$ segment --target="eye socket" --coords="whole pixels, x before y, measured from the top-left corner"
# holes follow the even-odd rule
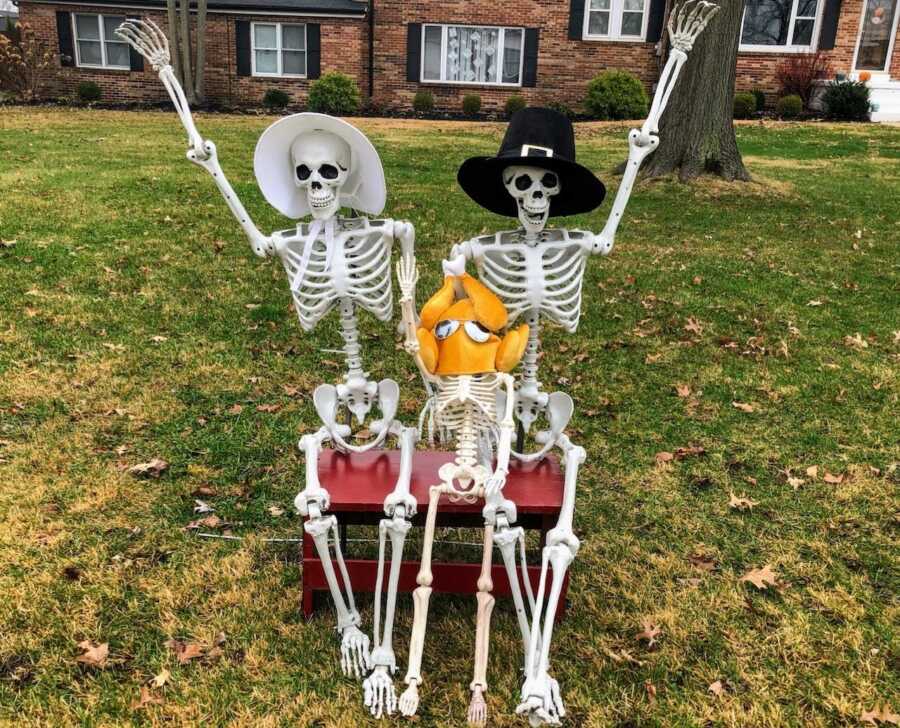
[[[338,169],[334,165],[328,164],[324,164],[319,168],[319,172],[322,177],[330,180],[338,178]]]
[[[467,334],[472,340],[478,343],[485,343],[490,338],[491,332],[481,324],[475,321],[469,321],[465,323],[464,327]]]
[[[296,175],[299,180],[303,181],[307,180],[311,176],[311,172],[310,168],[304,164],[300,164],[296,169]]]
[[[459,327],[459,321],[453,320],[442,320],[435,326],[434,333],[438,340],[444,340],[453,334]]]
[[[548,172],[543,176],[541,181],[543,186],[549,188],[553,188],[557,186],[558,182],[558,178],[556,174]]]
[[[516,188],[520,191],[524,191],[530,188],[532,184],[531,178],[527,175],[523,174],[516,178],[514,184]]]

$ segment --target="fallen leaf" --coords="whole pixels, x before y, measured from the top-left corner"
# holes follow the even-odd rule
[[[642,640],[647,641],[647,646],[651,647],[658,642],[656,638],[661,634],[661,628],[650,620],[648,619],[642,619],[642,631],[634,637],[638,640]]]
[[[657,690],[650,680],[645,680],[644,686],[648,699],[649,703],[654,703],[656,698]]]
[[[823,301],[819,300],[812,300],[808,301],[807,306],[814,307],[822,306],[823,305]]]
[[[844,474],[834,475],[826,471],[823,477],[823,481],[829,484],[841,484],[845,478]]]
[[[807,476],[813,479],[818,479],[818,465],[813,465],[811,466],[807,467],[805,472]]]
[[[695,285],[699,285],[703,282],[701,281],[703,280],[701,276],[697,275],[692,280],[693,284]]]
[[[169,670],[165,668],[163,668],[160,673],[153,677],[151,681],[151,686],[158,688],[162,687],[171,681],[171,674]]]
[[[240,414],[243,410],[243,406],[239,404],[235,404],[227,410],[226,409],[226,413],[235,415]]]
[[[193,659],[203,656],[204,652],[202,646],[197,643],[186,643],[181,640],[170,639],[164,643],[168,648],[174,652],[180,664],[185,665]]]
[[[183,530],[196,530],[202,528],[217,528],[223,525],[224,521],[216,515],[214,514],[201,519],[193,521],[186,525]]]
[[[732,509],[741,510],[751,510],[754,506],[759,505],[759,503],[749,498],[744,494],[737,496],[732,492],[730,494],[729,505]]]
[[[692,553],[687,558],[692,565],[703,571],[710,572],[714,571],[716,567],[716,562],[713,558],[699,554]]]
[[[268,511],[271,516],[276,517],[280,516],[284,514],[284,509],[278,506],[273,505],[268,508]]]
[[[675,385],[675,389],[677,394],[679,398],[688,398],[691,394],[691,390],[689,385],[679,383]]]
[[[200,485],[190,494],[195,497],[202,496],[214,496],[218,495],[217,491],[212,487],[208,485]]]
[[[791,485],[794,490],[796,490],[805,483],[805,479],[794,477],[788,477],[787,480],[788,484]]]
[[[688,446],[686,447],[681,447],[676,450],[674,454],[675,459],[682,460],[691,456],[700,456],[705,454],[705,449],[701,446]]]
[[[0,239],[0,247],[5,248],[10,248],[16,245],[17,240],[4,240]]]
[[[90,641],[86,640],[79,643],[78,646],[83,650],[83,654],[77,657],[75,661],[83,663],[91,667],[104,668],[109,654],[109,647],[108,643],[104,643],[97,645]]]
[[[645,364],[653,364],[658,362],[662,357],[662,353],[658,353],[654,354],[647,354],[645,358]]]
[[[672,461],[674,459],[674,455],[670,452],[663,451],[656,454],[655,459],[658,464],[660,464]]]
[[[289,397],[295,397],[302,394],[302,390],[296,387],[288,385],[282,385],[282,388],[285,395]]]
[[[746,413],[750,413],[754,412],[754,407],[752,404],[735,401],[732,401],[732,406],[737,409]]]
[[[857,332],[853,337],[848,335],[844,337],[844,344],[851,348],[863,349],[868,348],[868,342],[862,338],[861,334]]]
[[[140,697],[132,701],[131,706],[133,710],[141,709],[148,705],[159,704],[163,704],[164,700],[162,697],[153,695],[149,687],[145,685],[146,686],[141,686]]]
[[[258,412],[269,413],[274,413],[279,411],[282,407],[282,405],[277,403],[273,403],[271,404],[263,404],[257,405],[256,409]]]
[[[147,462],[135,465],[129,468],[128,472],[135,477],[151,477],[158,478],[164,471],[168,469],[169,465],[166,461],[159,458],[154,458]]]
[[[168,337],[160,335],[157,335],[150,337],[151,342],[156,343],[162,343],[168,341]]]
[[[739,579],[743,582],[748,582],[752,584],[758,589],[763,590],[768,588],[768,586],[777,586],[777,576],[772,570],[770,565],[766,565],[760,569],[753,569]]]
[[[708,691],[717,697],[721,697],[725,691],[723,684],[721,680],[716,680],[708,686]]]

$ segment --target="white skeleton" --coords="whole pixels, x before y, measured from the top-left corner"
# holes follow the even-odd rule
[[[521,316],[529,326],[529,337],[516,387],[515,415],[520,427],[519,443],[512,455],[522,461],[539,460],[555,447],[561,449],[565,473],[564,499],[558,524],[547,535],[538,590],[532,605],[531,628],[522,630],[525,650],[525,676],[517,712],[528,716],[531,725],[558,724],[565,713],[558,682],[550,676],[549,654],[556,612],[566,571],[579,551],[579,541],[572,530],[577,474],[586,457],[585,449],[572,443],[564,431],[575,409],[571,397],[563,392],[545,393],[537,376],[541,326],[545,320],[563,327],[568,333],[575,333],[580,319],[583,281],[587,259],[592,254],[608,255],[641,164],[659,145],[658,124],[692,45],[719,8],[706,0],[688,0],[672,10],[668,26],[672,49],[657,86],[649,114],[641,128],[629,132],[629,156],[607,223],[599,235],[577,230],[545,229],[553,199],[563,188],[557,175],[539,167],[520,164],[508,166],[503,172],[506,189],[516,201],[521,229],[482,236],[456,245],[444,265],[445,274],[461,275],[467,260],[474,260],[481,280],[502,299],[508,310],[511,323]],[[496,538],[515,596],[519,593],[515,565],[515,542],[524,550],[523,533],[517,527]],[[537,452],[521,453],[523,437],[541,415],[546,418],[550,428],[535,433]],[[522,579],[525,590],[530,590],[530,584],[523,570]],[[521,620],[521,596],[515,604]],[[548,588],[548,572],[552,567],[552,577]]]
[[[306,462],[305,488],[296,496],[295,507],[307,519],[304,527],[314,540],[336,609],[344,673],[358,676],[371,668],[373,672],[364,682],[366,701],[376,715],[394,699],[388,674],[396,669],[392,646],[392,632],[403,543],[418,505],[409,491],[413,450],[417,439],[416,429],[404,427],[394,418],[399,401],[399,387],[393,380],[370,381],[362,366],[357,311],[361,308],[388,322],[392,315],[391,246],[398,239],[405,253],[411,256],[415,232],[410,222],[339,217],[341,191],[351,171],[351,151],[347,142],[329,131],[306,131],[295,138],[289,149],[296,187],[303,191],[313,221],[265,237],[255,226],[219,166],[215,145],[198,133],[182,89],[171,67],[167,36],[149,20],[125,22],[116,32],[151,63],[171,97],[189,139],[188,159],[209,172],[259,257],[278,255],[286,271],[295,307],[303,330],[312,330],[331,309],[338,308],[347,369],[343,381],[336,386],[321,384],[312,397],[323,426],[316,433],[303,436],[299,443]],[[386,518],[380,522],[381,543],[375,613],[374,651],[370,654],[368,637],[359,629],[360,621],[341,547],[335,515],[326,515],[330,496],[318,479],[318,454],[327,441],[344,452],[362,452],[382,445],[390,434],[397,438],[401,452],[401,467],[395,489],[384,501]],[[362,425],[376,400],[382,415],[368,427],[375,436],[361,445],[349,444],[350,426],[336,421],[343,407]],[[384,629],[379,635],[386,536],[391,538],[392,550]]]

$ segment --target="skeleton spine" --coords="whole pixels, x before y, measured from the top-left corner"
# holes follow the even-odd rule
[[[476,464],[477,460],[477,432],[473,417],[473,405],[467,404],[464,409],[463,418],[457,439],[456,462],[461,465],[467,465],[472,466]]]
[[[529,327],[529,333],[528,340],[522,361],[522,383],[532,383],[539,388],[540,384],[537,379],[538,367],[538,356],[540,345],[540,322],[539,311],[536,309],[530,309],[526,312],[525,319]]]
[[[358,323],[354,305],[351,299],[345,297],[340,299],[339,303],[341,330],[341,334],[345,343],[344,350],[348,370],[347,378],[364,377],[359,340]]]

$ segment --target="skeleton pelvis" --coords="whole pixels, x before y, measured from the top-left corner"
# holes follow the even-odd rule
[[[490,473],[486,467],[480,464],[470,464],[455,462],[443,464],[437,473],[444,486],[444,491],[452,501],[464,500],[468,502],[473,502],[483,496],[483,486]]]

